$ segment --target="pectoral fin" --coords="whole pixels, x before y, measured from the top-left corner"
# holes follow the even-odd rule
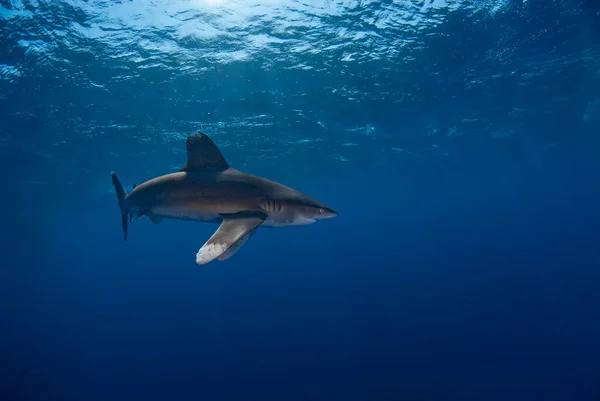
[[[217,230],[200,249],[196,256],[196,264],[205,264],[219,257],[225,253],[231,248],[237,246],[237,243],[258,227],[264,221],[267,216],[265,214],[249,213],[240,213],[236,214],[223,216],[223,221]],[[228,255],[223,256],[224,260],[233,255],[250,237],[249,235],[241,244]]]
[[[233,245],[223,253],[217,258],[219,261],[223,261],[228,259],[234,255],[252,236],[256,230],[257,229],[254,229],[246,234]]]

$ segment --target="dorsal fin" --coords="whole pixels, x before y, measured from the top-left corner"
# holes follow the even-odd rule
[[[212,140],[205,134],[200,132],[193,132],[187,139],[186,143],[187,153],[187,163],[181,171],[210,172],[220,172],[230,167],[219,150]]]

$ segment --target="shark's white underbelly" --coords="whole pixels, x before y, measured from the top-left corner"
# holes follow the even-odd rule
[[[277,214],[269,214],[261,226],[268,227],[285,227],[305,225],[314,223],[316,221],[313,219],[297,219],[299,218],[291,219],[287,219]]]
[[[219,221],[222,216],[218,213],[192,209],[187,208],[170,206],[171,207],[159,207],[151,209],[151,214],[160,217],[174,219],[188,220],[204,222],[212,222]],[[266,227],[285,227],[306,225],[314,223],[315,219],[305,218],[292,218],[281,213],[274,212],[276,213],[267,213],[267,217],[261,226]]]
[[[158,207],[152,209],[151,212],[153,215],[165,218],[178,219],[200,221],[211,221],[222,218],[218,213],[208,212],[204,210],[197,210],[185,208],[177,207]]]

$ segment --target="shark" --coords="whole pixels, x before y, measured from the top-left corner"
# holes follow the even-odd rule
[[[124,239],[127,240],[128,224],[143,216],[158,224],[164,219],[184,220],[220,224],[215,232],[200,248],[196,255],[196,263],[200,265],[206,264],[216,259],[222,261],[229,259],[245,245],[259,227],[284,227],[305,225],[339,216],[334,209],[292,188],[271,180],[234,169],[228,163],[212,139],[204,133],[196,131],[188,135],[186,141],[187,161],[183,168],[176,172],[158,176],[133,187],[131,191],[127,192],[115,172],[111,170],[111,176],[121,214],[121,222]]]

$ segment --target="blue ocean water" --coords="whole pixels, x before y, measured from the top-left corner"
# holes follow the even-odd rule
[[[404,400],[411,401],[598,400],[600,393],[600,5],[596,1],[570,0],[301,0],[0,0],[0,161],[2,181],[0,240],[0,400],[150,400]],[[185,137],[196,129],[211,135],[233,167],[282,182],[325,202],[341,214],[335,219],[300,227],[260,230],[231,260],[196,266],[195,252],[216,229],[215,225],[170,220],[156,226],[143,217],[130,225],[128,242],[122,239],[119,210],[108,172],[115,170],[127,188],[160,174],[173,172],[185,165]]]

